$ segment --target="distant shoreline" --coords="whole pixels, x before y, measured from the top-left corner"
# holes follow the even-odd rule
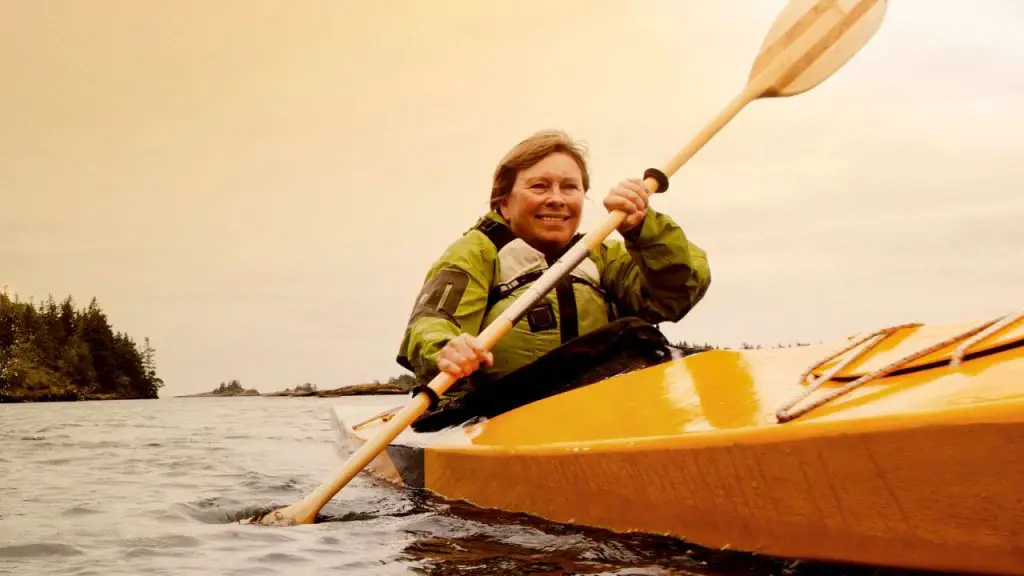
[[[350,385],[332,389],[320,390],[307,390],[297,391],[287,390],[261,394],[257,390],[253,389],[223,391],[214,391],[194,394],[178,395],[173,398],[229,398],[236,397],[291,398],[307,398],[311,397],[324,398],[365,395],[398,395],[407,394],[411,391],[411,387],[400,384],[383,382]]]
[[[319,390],[315,389],[293,390],[289,389],[267,393],[261,393],[254,389],[245,389],[231,388],[193,394],[174,395],[173,398],[224,398],[247,397],[276,398],[328,398],[349,396],[392,395],[408,394],[412,388],[412,381],[407,379],[392,379],[391,381],[350,385],[329,389]],[[20,396],[0,393],[0,404],[58,402],[69,402],[140,399],[128,397],[115,393],[100,394],[92,393],[83,393],[70,388],[58,393],[50,392],[39,394]]]

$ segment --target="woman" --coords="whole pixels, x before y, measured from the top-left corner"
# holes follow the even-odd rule
[[[620,210],[628,214],[618,230],[626,241],[606,241],[539,302],[489,352],[483,349],[475,337],[488,325],[582,235],[577,232],[585,195],[589,188],[589,174],[583,148],[561,131],[540,131],[518,144],[501,160],[494,174],[489,210],[474,227],[450,245],[430,269],[408,323],[397,361],[425,382],[443,370],[458,378],[497,379],[525,366],[563,344],[627,315],[652,324],[679,321],[700,301],[711,283],[706,253],[690,242],[674,220],[649,208],[649,192],[641,179],[627,179],[613,187],[603,203],[608,211]],[[465,381],[449,389],[466,392]]]

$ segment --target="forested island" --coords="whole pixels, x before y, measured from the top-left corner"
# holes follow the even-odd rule
[[[0,294],[0,403],[23,402],[157,398],[163,382],[157,375],[155,367],[155,352],[146,337],[141,346],[130,336],[123,332],[114,330],[94,297],[84,308],[76,308],[70,296],[57,303],[51,295],[37,306],[32,302],[19,301],[4,289]]]

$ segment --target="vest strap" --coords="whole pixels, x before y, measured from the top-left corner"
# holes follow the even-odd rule
[[[497,221],[485,217],[475,228],[482,232],[494,245],[496,250],[499,251],[506,245],[516,239],[515,235],[507,225]]]
[[[559,322],[561,343],[564,344],[576,338],[579,334],[579,327],[577,311],[577,306],[573,284],[570,278],[565,278],[557,284],[555,289],[559,307]]]

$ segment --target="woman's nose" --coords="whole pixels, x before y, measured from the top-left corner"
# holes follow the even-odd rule
[[[551,190],[555,193],[545,195],[545,204],[550,206],[551,205],[555,205],[560,206],[565,204],[565,199],[561,190],[556,187]]]

